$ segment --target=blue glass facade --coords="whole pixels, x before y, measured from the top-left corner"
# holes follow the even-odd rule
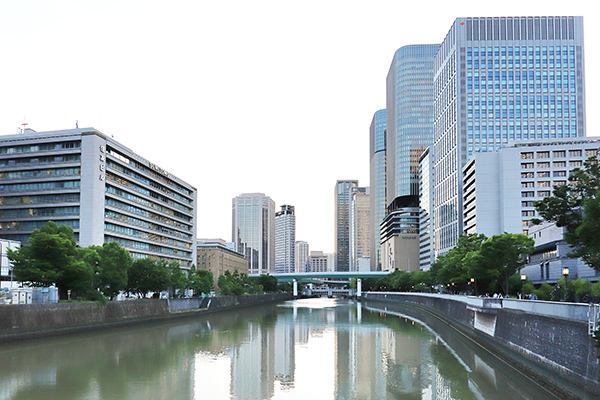
[[[396,51],[387,78],[386,99],[387,121],[386,145],[387,157],[387,204],[390,204],[397,196],[417,195],[419,191],[418,160],[423,151],[433,143],[433,86],[434,66],[433,59],[439,44],[429,44],[427,45],[413,45],[402,47]]]
[[[512,140],[537,140],[585,136],[585,110],[583,36],[583,21],[581,17],[534,17],[508,18],[460,18],[455,21],[435,57],[435,120],[434,124],[435,214],[435,239],[436,255],[443,254],[453,247],[463,231],[462,204],[462,168],[475,152],[495,151]]]
[[[386,202],[386,189],[385,185],[386,173],[385,169],[386,155],[386,142],[385,138],[386,128],[386,109],[378,110],[374,115],[370,127],[370,207],[371,211],[370,215],[371,221],[370,256],[371,271],[381,271],[381,256],[380,233],[379,225],[385,216]]]

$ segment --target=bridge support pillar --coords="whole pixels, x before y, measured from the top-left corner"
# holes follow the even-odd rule
[[[296,299],[298,298],[298,283],[296,279],[293,279],[293,298]]]
[[[358,301],[360,301],[362,296],[362,281],[359,277],[357,280],[357,288],[356,297]]]

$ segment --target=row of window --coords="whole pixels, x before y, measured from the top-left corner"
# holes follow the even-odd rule
[[[67,176],[80,175],[81,172],[79,167],[75,168],[61,168],[55,169],[33,170],[26,170],[6,172],[0,172],[0,180],[21,179],[35,178],[54,177]]]
[[[77,206],[75,207],[57,207],[39,208],[17,209],[4,209],[0,210],[0,218],[13,217],[44,217],[66,215],[78,215],[81,209]]]
[[[44,195],[23,196],[9,197],[0,197],[0,206],[35,204],[52,203],[64,203],[79,202],[80,198],[80,193],[66,193],[68,194]]]
[[[148,167],[132,159],[131,160],[110,147],[108,147],[107,152],[112,156],[158,179],[171,186],[177,190],[187,195],[191,195],[193,193],[191,191],[171,180],[167,178],[163,175]]]
[[[18,221],[4,222],[0,222],[0,231],[8,231],[29,230],[38,229],[45,225],[48,222],[44,220],[42,221]],[[59,223],[61,225],[66,225],[74,229],[78,229],[80,221],[78,219],[74,220],[60,220]]]
[[[532,70],[519,72],[507,71],[496,71],[467,73],[467,89],[468,93],[528,93],[541,92],[545,93],[566,92],[576,92],[577,87],[575,71],[533,71]]]
[[[154,209],[161,212],[189,222],[191,222],[192,218],[175,210],[163,206],[127,192],[106,184],[105,191],[124,198]],[[128,211],[148,216],[153,215],[149,212],[123,203],[117,202],[113,204],[114,200],[106,198],[106,204],[112,205]]]
[[[534,156],[539,159],[550,158],[550,154],[554,158],[564,158],[568,155],[566,150],[558,150],[554,151],[523,152],[522,151],[520,155],[521,159],[534,159]],[[569,150],[568,153],[569,157],[581,157],[584,152],[586,157],[596,156],[598,153],[598,149],[587,149],[583,150]]]
[[[105,230],[114,232],[130,236],[146,239],[153,241],[184,248],[191,248],[192,244],[191,243],[179,241],[171,238],[165,237],[160,235],[122,226],[109,223],[105,223]]]
[[[473,69],[486,68],[490,69],[495,68],[555,68],[575,68],[575,46],[527,46],[502,46],[500,47],[467,47],[466,52],[467,69]]]
[[[76,181],[66,181],[46,182],[34,183],[22,184],[4,185],[0,185],[0,191],[27,191],[44,190],[48,190],[68,188],[80,188],[80,181],[78,180]]]
[[[49,143],[45,143],[34,145],[22,145],[6,147],[0,147],[0,154],[8,154],[25,153],[47,151],[68,149],[79,148],[81,147],[81,141],[70,141],[68,142]]]
[[[534,191],[524,191],[522,192],[521,193],[521,197],[536,197]],[[537,197],[549,197],[551,193],[550,191],[538,191],[537,193]]]
[[[567,171],[565,170],[560,170],[558,171],[552,171],[552,177],[566,177],[567,175]],[[545,178],[550,177],[550,171],[538,171],[537,174],[538,178]],[[534,172],[523,172],[525,173],[521,173],[521,177],[524,178],[534,178]],[[526,183],[530,183],[533,184],[533,182],[523,182],[522,185]],[[526,187],[530,187],[532,186],[528,186]]]
[[[491,118],[530,118],[537,117],[567,118],[576,116],[577,108],[576,96],[493,96],[483,97],[468,97],[467,102],[467,117],[472,118],[488,117]]]
[[[69,155],[52,156],[34,157],[30,157],[10,159],[0,159],[0,167],[11,166],[22,166],[42,164],[55,163],[78,162],[80,161],[80,154],[67,154]]]
[[[543,168],[550,168],[550,162],[538,162],[536,163],[530,162],[528,163],[521,163],[521,169],[532,169],[536,168],[536,164],[538,169]],[[582,160],[573,160],[569,162],[569,167],[573,168],[577,168],[582,166]],[[566,167],[566,162],[552,162],[553,167]],[[533,176],[531,175],[521,175],[526,178]],[[533,172],[523,173],[524,174],[533,174]]]
[[[125,179],[111,173],[107,172],[106,177],[107,179],[120,184],[136,191],[143,194],[161,201],[167,204],[184,212],[192,214],[192,209],[174,201],[171,199],[149,190],[133,183]]]
[[[110,218],[130,224],[139,226],[157,231],[184,239],[191,240],[191,236],[187,234],[166,227],[156,224],[152,223],[136,218],[112,211],[107,210],[105,213],[105,218]]]
[[[155,245],[150,244],[127,239],[120,238],[107,235],[105,235],[105,242],[110,242],[115,241],[119,243],[122,247],[140,250],[150,251],[155,253],[159,253],[173,255],[178,255],[184,257],[191,258],[191,252]]]
[[[175,198],[180,201],[191,204],[191,200],[159,184],[154,181],[147,178],[115,162],[108,160],[106,164],[107,166],[133,178],[149,186],[159,190]]]
[[[536,182],[522,182],[521,184],[521,188],[525,188],[542,187],[560,186],[566,184],[566,180],[560,180],[556,181],[538,181],[536,186]],[[562,171],[560,172],[564,172],[566,171]]]

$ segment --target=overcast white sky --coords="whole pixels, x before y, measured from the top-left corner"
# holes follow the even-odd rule
[[[457,17],[556,15],[584,16],[588,136],[599,136],[597,104],[600,26],[599,13],[593,1],[377,1],[284,1],[236,0],[226,1],[70,0],[5,0],[0,3],[0,134],[14,134],[24,120],[37,132],[73,128],[78,119],[80,127],[93,127],[110,135],[139,154],[198,188],[198,237],[231,239],[231,198],[245,192],[263,192],[279,205],[288,204],[296,206],[297,240],[308,240],[311,250],[333,251],[334,187],[337,179],[358,179],[361,186],[369,186],[369,153],[368,130],[374,112],[385,107],[385,80],[393,54],[400,47],[411,44],[440,43]]]

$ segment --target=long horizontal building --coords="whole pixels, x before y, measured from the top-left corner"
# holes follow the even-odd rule
[[[116,241],[135,258],[149,257],[179,262],[183,269],[189,269],[196,260],[197,189],[114,140],[93,128],[84,128],[46,132],[38,132],[28,129],[19,134],[0,137],[0,237],[25,243],[34,229],[39,228],[49,220],[72,227],[79,246],[83,247]]]

